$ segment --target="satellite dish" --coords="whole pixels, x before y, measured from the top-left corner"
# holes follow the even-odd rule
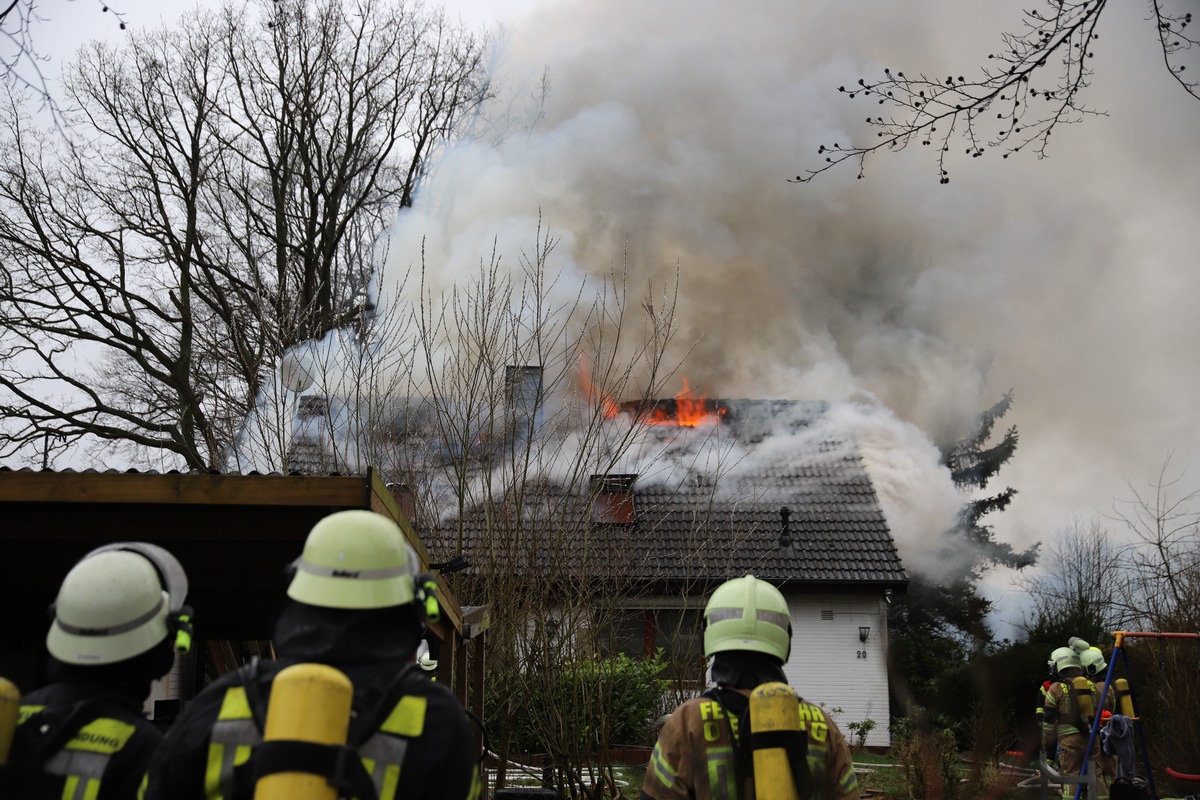
[[[281,381],[288,390],[298,394],[310,387],[313,382],[312,376],[302,363],[301,358],[292,351],[284,355],[281,361],[280,370]]]

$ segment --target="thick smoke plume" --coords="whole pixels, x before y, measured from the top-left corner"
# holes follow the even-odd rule
[[[1097,58],[1093,103],[1113,113],[1058,133],[1051,159],[956,159],[949,187],[937,185],[933,154],[920,148],[870,161],[865,181],[846,168],[801,187],[785,180],[816,161],[816,144],[869,135],[861,122],[872,107],[838,94],[836,86],[891,67],[929,71],[977,69],[1004,29],[1019,27],[1019,9],[968,10],[953,2],[802,4],[781,0],[742,4],[697,0],[662,2],[564,0],[543,5],[507,31],[498,50],[499,107],[509,112],[501,132],[480,120],[481,139],[444,154],[414,207],[401,214],[390,241],[388,271],[398,280],[425,260],[431,279],[447,288],[472,273],[495,247],[514,268],[534,238],[539,219],[563,240],[555,255],[570,276],[604,275],[627,260],[637,286],[665,284],[681,274],[680,343],[695,346],[682,369],[694,387],[710,397],[825,399],[859,441],[910,569],[924,566],[922,542],[940,533],[955,501],[948,476],[936,463],[936,446],[962,433],[975,415],[1013,387],[1023,447],[1001,478],[1021,491],[999,535],[1021,548],[1052,533],[1071,514],[1104,509],[1127,477],[1148,475],[1179,437],[1196,444],[1196,425],[1181,426],[1197,394],[1170,355],[1182,341],[1198,342],[1196,318],[1180,299],[1196,295],[1189,229],[1196,210],[1197,156],[1188,135],[1200,120],[1155,61],[1154,35],[1134,8],[1107,11],[1106,47]],[[545,105],[529,99],[543,68],[550,79]]]

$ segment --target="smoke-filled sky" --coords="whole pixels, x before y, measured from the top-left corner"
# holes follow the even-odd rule
[[[1011,508],[994,521],[1000,538],[1022,548],[1052,535],[1076,517],[1091,518],[1157,475],[1167,456],[1184,489],[1200,488],[1200,437],[1193,349],[1200,341],[1200,323],[1192,308],[1200,281],[1193,223],[1200,210],[1200,106],[1166,75],[1154,32],[1138,3],[1111,5],[1101,27],[1088,103],[1109,114],[1055,131],[1049,158],[985,156],[950,160],[950,184],[939,185],[931,151],[919,147],[870,159],[862,181],[848,164],[804,186],[785,179],[819,163],[817,145],[872,136],[861,123],[873,107],[835,89],[890,68],[935,74],[975,74],[1003,31],[1020,25],[1018,6],[990,10],[942,0],[840,3],[553,0],[508,23],[499,76],[521,93],[547,67],[552,91],[539,126],[493,146],[466,146],[440,163],[417,210],[397,225],[394,253],[423,236],[446,281],[476,263],[495,235],[508,250],[530,242],[537,214],[564,239],[564,259],[585,272],[604,273],[627,253],[638,277],[663,282],[680,265],[682,341],[698,343],[683,369],[693,385],[710,396],[856,400],[876,403],[938,440],[1012,389],[1017,399],[1001,425],[1017,424],[1022,444],[1001,478],[1020,492]],[[942,488],[915,456],[893,464],[903,426],[893,427],[875,470],[884,495],[900,486],[911,501],[900,547],[914,548],[921,503],[936,508]]]
[[[837,86],[892,70],[974,76],[1005,30],[1020,29],[1020,5],[966,4],[949,0],[730,3],[713,0],[458,0],[446,6],[472,24],[505,26],[496,64],[501,99],[520,109],[545,68],[551,85],[542,120],[529,132],[516,122],[504,140],[459,148],[438,163],[417,205],[398,222],[391,247],[393,271],[414,263],[420,241],[445,283],[470,272],[497,239],[508,264],[532,245],[538,218],[563,241],[554,257],[569,272],[605,274],[627,256],[633,285],[669,281],[680,270],[680,340],[696,346],[682,369],[692,385],[708,396],[852,400],[844,419],[856,419],[907,561],[915,563],[924,510],[942,514],[946,478],[930,467],[930,440],[944,439],[1012,388],[1016,402],[1001,424],[1019,426],[1021,447],[999,478],[1020,493],[995,523],[999,537],[1020,549],[1051,536],[1075,517],[1092,518],[1157,475],[1168,455],[1181,491],[1200,488],[1200,382],[1193,352],[1200,343],[1195,221],[1200,217],[1200,105],[1168,77],[1144,3],[1109,4],[1101,24],[1086,102],[1107,114],[1054,132],[1049,156],[952,158],[949,185],[939,185],[932,151],[921,147],[870,158],[862,181],[849,163],[804,186],[786,180],[821,163],[817,145],[873,137],[862,121],[879,107],[837,92]],[[1010,595],[997,622],[1019,622],[1020,604]],[[998,597],[1007,577],[992,580]]]

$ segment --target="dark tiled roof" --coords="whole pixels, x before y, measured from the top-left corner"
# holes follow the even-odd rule
[[[600,575],[642,581],[717,581],[749,573],[776,583],[899,586],[908,581],[872,484],[857,451],[845,441],[822,440],[814,451],[772,459],[771,465],[732,470],[714,480],[692,475],[674,485],[640,480],[634,484],[634,514],[631,522],[603,523],[592,521],[593,498],[583,486],[577,491],[551,486],[525,491],[519,502],[501,503],[503,510],[469,516],[432,534],[431,551],[438,557],[455,553],[460,532],[465,555],[475,564],[496,559],[522,573],[593,580]],[[790,546],[782,544],[781,508],[788,507]]]

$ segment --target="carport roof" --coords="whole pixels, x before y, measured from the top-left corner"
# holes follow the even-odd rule
[[[269,639],[271,617],[286,593],[285,566],[300,554],[305,536],[318,519],[343,509],[370,509],[398,521],[426,565],[429,556],[378,474],[310,476],[271,474],[231,474],[12,470],[0,467],[0,595],[6,613],[0,616],[0,640],[10,644],[40,639],[45,634],[45,610],[55,597],[61,579],[75,562],[93,548],[112,541],[141,540],[164,546],[179,558],[189,576],[189,602],[197,611],[198,632],[210,639]],[[452,625],[461,629],[461,612],[448,593],[443,592],[444,610]]]

